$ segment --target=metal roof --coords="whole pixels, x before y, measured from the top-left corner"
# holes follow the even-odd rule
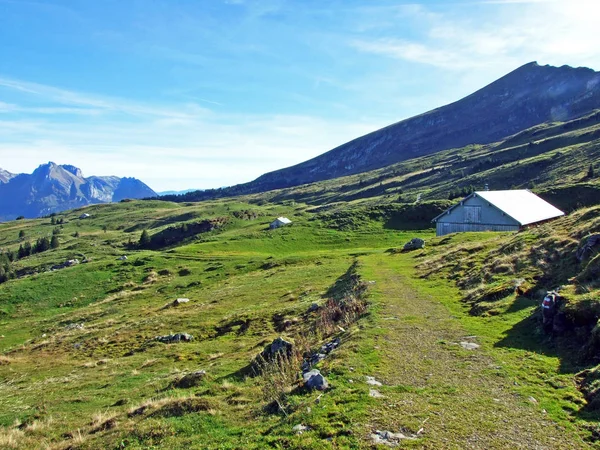
[[[467,197],[460,203],[451,207],[448,211],[453,209],[458,206],[471,197],[479,196],[489,203],[517,221],[521,226],[546,220],[564,215],[564,213],[549,203],[534,194],[528,190],[501,190],[499,191],[477,191]],[[435,221],[446,213],[447,211],[433,219]]]
[[[285,224],[287,224],[291,223],[291,220],[287,218],[283,217],[279,217],[275,220],[281,222]]]

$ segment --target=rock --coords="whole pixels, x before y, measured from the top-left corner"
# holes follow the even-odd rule
[[[317,311],[319,309],[319,305],[316,303],[312,303],[309,307],[307,311],[309,313]]]
[[[68,330],[83,329],[84,327],[84,323],[70,323],[65,326],[65,329]]]
[[[63,263],[52,266],[50,270],[59,270],[67,267],[71,267],[80,263],[78,259],[72,259],[64,262]]]
[[[366,382],[368,385],[377,386],[382,386],[382,383],[378,381],[373,377],[369,376],[366,376]]]
[[[293,348],[293,344],[287,341],[281,337],[277,337],[272,343],[265,347],[265,348],[261,354],[262,358],[266,361],[270,361],[274,359],[278,354],[284,354],[288,356],[291,356]]]
[[[307,388],[320,390],[322,391],[328,388],[328,382],[320,372],[319,370],[315,369],[310,371],[303,374],[304,383]]]
[[[534,397],[530,396],[529,395],[528,400],[532,403],[537,404],[538,402]]]
[[[480,347],[480,345],[478,344],[469,342],[461,341],[460,344],[464,349],[470,350],[474,350]]]
[[[375,430],[375,432],[371,434],[371,439],[374,444],[387,445],[385,446],[393,447],[398,446],[402,440],[416,440],[418,437],[415,435],[408,435],[400,432],[396,433],[389,431],[385,431]]]
[[[193,387],[198,385],[202,382],[206,375],[206,371],[204,370],[197,371],[185,374],[185,375],[172,383],[172,386],[176,388],[188,388]]]
[[[423,239],[417,238],[413,238],[412,240],[407,243],[403,246],[403,251],[410,251],[418,249],[421,249],[425,247],[425,242]]]
[[[338,337],[330,342],[321,346],[320,350],[322,354],[323,353],[328,354],[335,349],[342,343]]]
[[[126,260],[129,258],[125,255],[123,255],[119,257],[118,260]]]
[[[155,337],[155,340],[164,343],[190,342],[194,340],[193,336],[187,333],[177,333],[175,334],[160,336]]]
[[[584,245],[576,251],[576,257],[579,262],[583,261],[587,255],[593,255],[595,247],[600,247],[600,234],[595,234],[588,237]]]
[[[302,424],[298,424],[293,427],[292,430],[293,431],[298,435],[299,435],[305,432],[305,431],[309,431],[310,429],[309,427]]]
[[[369,392],[369,396],[375,398],[384,398],[385,396],[378,391],[374,389],[370,389]]]
[[[190,300],[187,298],[178,298],[174,300],[172,304],[174,306],[178,306],[184,303],[188,303]]]

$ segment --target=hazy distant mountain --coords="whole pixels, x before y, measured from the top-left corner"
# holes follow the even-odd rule
[[[60,165],[50,162],[39,166],[32,174],[21,174],[15,175],[0,169],[0,220],[9,220],[21,215],[30,218],[95,203],[117,202],[125,198],[141,198],[157,196],[155,192],[142,182],[134,178],[121,178],[113,176],[93,176],[85,178],[79,168],[69,165]]]
[[[180,195],[185,194],[190,192],[203,191],[203,189],[188,189],[184,190],[177,191],[173,190],[156,192],[159,196],[168,195]]]
[[[7,171],[0,168],[0,184],[7,183],[10,179],[14,177],[15,175]]]
[[[470,144],[485,144],[497,141],[538,124],[549,121],[564,121],[580,116],[600,107],[600,72],[585,68],[542,66],[532,62],[517,69],[487,86],[456,102],[399,122],[356,139],[303,163],[265,174],[251,182],[218,191],[210,190],[196,194],[187,194],[185,200],[189,200],[259,192],[345,176],[384,167],[394,163],[452,148],[463,147]]]

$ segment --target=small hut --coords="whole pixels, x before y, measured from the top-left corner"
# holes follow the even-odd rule
[[[288,225],[292,223],[293,222],[289,219],[285,217],[279,217],[271,223],[269,227],[270,229],[274,229]]]

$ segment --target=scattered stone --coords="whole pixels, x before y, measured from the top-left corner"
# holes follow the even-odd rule
[[[78,259],[70,259],[72,260],[68,260],[63,263],[55,265],[50,268],[50,270],[59,270],[64,268],[71,267],[80,263]]]
[[[582,262],[588,254],[593,255],[595,247],[600,247],[600,234],[595,234],[588,237],[584,245],[576,251],[576,257],[579,262]]]
[[[306,431],[309,431],[310,429],[309,427],[302,424],[298,424],[293,427],[292,430],[293,431],[298,435],[302,434]]]
[[[378,444],[385,445],[391,447],[395,447],[399,445],[402,440],[415,440],[419,437],[416,435],[411,435],[405,434],[400,432],[396,433],[389,431],[385,431],[375,430],[375,432],[371,434],[371,439],[374,444]]]
[[[172,306],[178,306],[184,303],[188,303],[190,301],[189,298],[178,298],[174,300],[172,304],[174,305]]]
[[[204,370],[197,371],[185,374],[185,375],[172,383],[172,386],[176,388],[181,388],[185,389],[193,387],[199,385],[204,379],[206,375],[206,371]]]
[[[66,330],[79,330],[84,328],[84,323],[69,323],[71,324],[67,324],[65,327]]]
[[[421,249],[425,247],[425,242],[423,239],[417,238],[413,238],[407,243],[403,246],[403,251],[410,251],[418,249]]]
[[[124,261],[122,260],[126,260],[129,258],[125,255],[123,255],[118,258],[116,259],[121,260]]]
[[[267,345],[260,355],[266,361],[271,361],[279,354],[286,354],[287,356],[291,356],[293,348],[293,344],[287,341],[281,337],[277,337],[271,344]]]
[[[385,396],[378,391],[374,389],[370,389],[369,392],[369,396],[375,398],[384,398]]]
[[[328,382],[320,372],[319,370],[315,369],[310,371],[303,374],[304,383],[307,388],[320,390],[322,391],[328,388]]]
[[[480,345],[475,343],[462,341],[461,340],[460,344],[464,349],[469,350],[474,350],[480,347]]]
[[[311,368],[322,360],[326,358],[329,353],[335,349],[338,348],[341,343],[340,338],[335,338],[334,340],[321,346],[319,352],[314,353],[304,360],[302,364],[302,371],[305,372],[309,371]]]
[[[319,305],[316,303],[312,303],[309,307],[307,311],[309,313],[317,311],[319,309]]]
[[[382,386],[382,383],[378,381],[373,377],[369,376],[366,376],[366,382],[368,385],[377,386]]]
[[[322,353],[315,353],[310,356],[310,357],[303,361],[302,366],[302,371],[305,372],[310,371],[311,367],[315,365],[322,360],[326,358],[327,355]]]
[[[328,343],[321,346],[320,351],[323,353],[328,354],[335,349],[341,344],[341,342],[339,338],[335,338],[335,339]]]
[[[177,333],[173,334],[155,337],[155,340],[164,343],[190,342],[194,340],[193,336],[187,333]]]
[[[530,396],[529,395],[528,400],[532,403],[537,404],[538,402],[534,397]]]

